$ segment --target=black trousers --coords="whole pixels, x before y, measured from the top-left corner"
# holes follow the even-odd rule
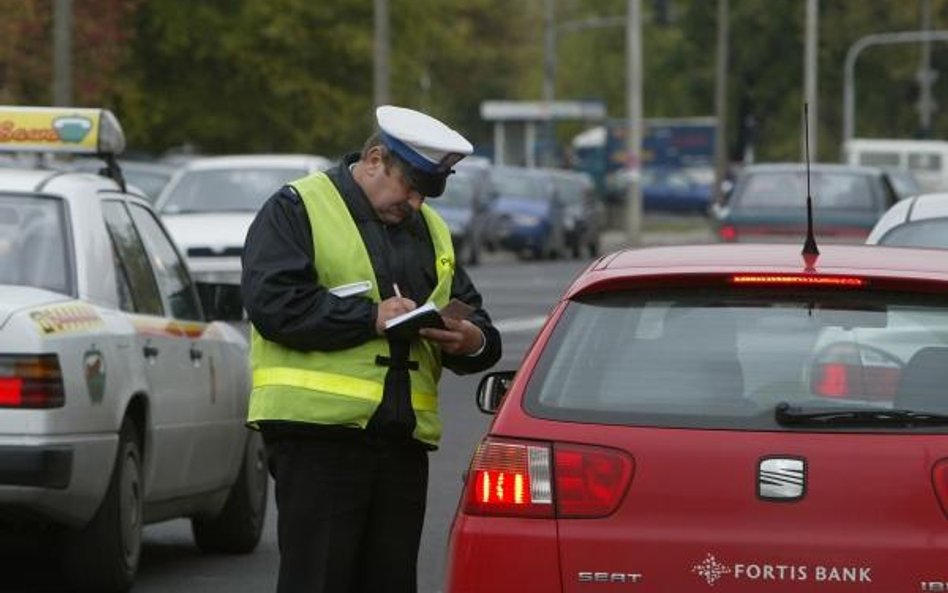
[[[416,442],[372,438],[367,433],[363,439],[281,439],[267,442],[269,468],[275,480],[280,558],[277,593],[415,593],[417,589],[417,559],[425,512],[428,475],[428,452]]]

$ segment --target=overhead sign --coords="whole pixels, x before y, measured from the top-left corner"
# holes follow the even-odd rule
[[[600,101],[492,101],[483,101],[480,107],[481,117],[488,121],[543,121],[557,119],[603,119],[607,115],[604,103]]]

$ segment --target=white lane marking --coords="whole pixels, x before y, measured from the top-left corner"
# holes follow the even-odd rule
[[[546,322],[547,316],[535,316],[537,317],[516,318],[503,320],[495,323],[495,327],[502,333],[512,333],[532,331],[539,329]]]

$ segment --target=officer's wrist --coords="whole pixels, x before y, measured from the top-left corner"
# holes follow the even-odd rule
[[[466,356],[471,357],[476,357],[481,355],[485,351],[486,347],[486,337],[481,329],[479,327],[477,328],[481,338],[480,345],[474,352],[466,354]]]

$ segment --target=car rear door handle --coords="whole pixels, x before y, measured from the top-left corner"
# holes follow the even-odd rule
[[[203,351],[192,347],[190,350],[190,357],[191,361],[195,362],[201,360],[203,357]]]
[[[146,359],[150,359],[157,358],[159,352],[158,348],[150,345],[143,346],[143,354]]]

